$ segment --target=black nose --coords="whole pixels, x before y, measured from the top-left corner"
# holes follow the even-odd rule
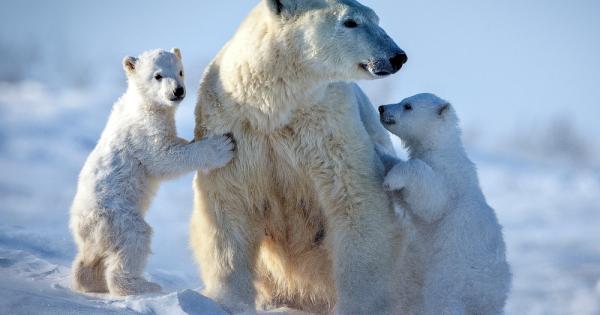
[[[379,107],[378,109],[380,114],[383,114],[385,111],[385,106],[379,106]]]
[[[182,87],[177,87],[177,88],[174,93],[175,96],[178,97],[182,97],[185,93],[185,89]]]
[[[394,73],[400,70],[405,63],[407,62],[408,58],[405,52],[402,52],[395,55],[391,58],[390,57],[390,62],[394,70]]]

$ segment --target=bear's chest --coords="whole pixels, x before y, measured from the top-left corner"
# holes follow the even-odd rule
[[[257,219],[263,224],[268,224],[265,228],[269,237],[278,243],[282,242],[301,241],[288,239],[292,237],[307,238],[303,233],[289,233],[302,226],[309,226],[312,234],[318,235],[323,225],[323,220],[320,208],[317,201],[315,184],[310,174],[310,167],[319,167],[311,163],[314,157],[310,157],[311,145],[305,143],[307,136],[302,129],[296,129],[289,126],[269,134],[245,132],[242,137],[236,137],[238,148],[238,153],[234,163],[237,179],[244,182],[238,183],[248,191],[244,194],[252,197],[247,201],[252,202],[257,215]]]

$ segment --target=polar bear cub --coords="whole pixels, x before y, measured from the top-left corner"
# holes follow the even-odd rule
[[[409,152],[410,159],[406,162],[400,161],[390,170],[385,179],[384,186],[387,190],[397,192],[399,205],[414,224],[415,234],[413,247],[418,249],[407,255],[413,255],[411,263],[407,264],[411,274],[420,273],[422,308],[415,313],[432,315],[451,314],[501,314],[509,291],[511,276],[505,254],[505,246],[501,230],[494,211],[487,203],[480,188],[475,167],[466,154],[461,141],[457,115],[449,103],[432,94],[420,94],[403,100],[400,104],[379,107],[381,121],[388,130],[402,139]]]
[[[143,219],[161,180],[172,178],[199,169],[207,171],[224,166],[233,158],[234,142],[229,136],[218,136],[191,143],[177,136],[174,117],[176,109],[185,96],[184,76],[180,50],[174,49],[170,51],[157,50],[146,52],[136,58],[127,56],[122,62],[129,81],[127,92],[116,102],[104,131],[81,171],[76,195],[72,204],[70,226],[78,248],[78,253],[73,264],[74,289],[85,292],[108,292],[118,296],[133,295],[160,291],[160,286],[145,280],[142,275],[150,250],[151,228]]]

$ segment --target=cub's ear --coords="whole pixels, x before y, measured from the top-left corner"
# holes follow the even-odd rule
[[[285,18],[290,18],[300,12],[302,8],[308,0],[265,0],[267,7],[274,15]]]
[[[172,48],[171,51],[171,53],[175,54],[179,60],[182,60],[182,57],[181,52],[179,48]]]
[[[450,104],[448,103],[441,105],[438,110],[438,116],[442,118],[446,116],[450,109]]]
[[[136,66],[138,59],[134,57],[128,56],[123,59],[123,67],[127,74],[130,74],[135,72]]]

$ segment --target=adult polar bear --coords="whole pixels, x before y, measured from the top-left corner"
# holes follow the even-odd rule
[[[195,184],[195,207],[191,224],[191,242],[206,285],[205,293],[234,313],[253,312],[256,302],[263,307],[286,305],[316,313],[327,313],[334,309],[341,314],[392,314],[394,260],[400,248],[400,238],[391,203],[382,189],[383,168],[374,150],[374,141],[390,149],[390,140],[378,123],[370,124],[368,132],[361,120],[378,119],[368,100],[358,87],[345,81],[383,77],[397,72],[407,60],[406,55],[378,25],[378,18],[372,10],[352,0],[263,0],[253,11],[207,69],[201,86],[196,115],[197,122],[196,139],[211,134],[232,133],[237,141],[237,157],[226,167],[208,174],[198,172]]]

